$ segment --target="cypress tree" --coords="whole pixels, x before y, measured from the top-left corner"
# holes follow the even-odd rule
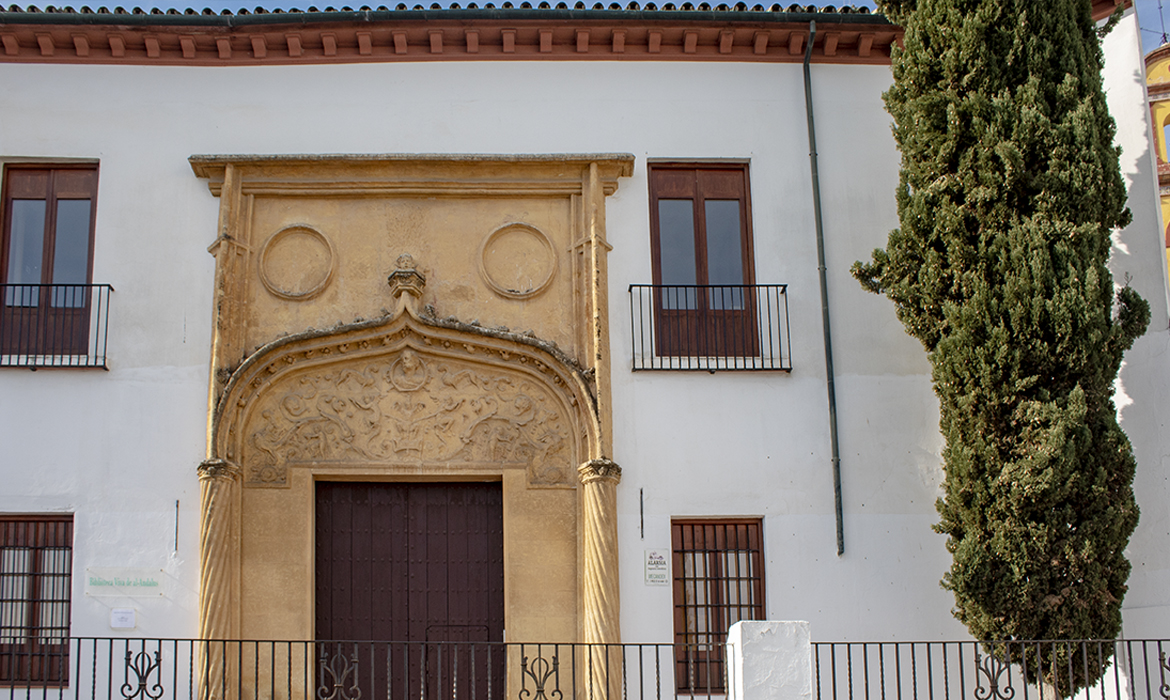
[[[936,531],[947,535],[953,564],[941,583],[955,595],[954,614],[977,640],[1114,639],[1121,629],[1120,609],[1130,566],[1123,553],[1139,516],[1132,490],[1135,463],[1128,440],[1118,424],[1112,394],[1123,354],[1149,323],[1149,305],[1127,286],[1117,291],[1107,267],[1112,231],[1130,220],[1101,79],[1102,51],[1089,0],[878,0],[882,10],[905,29],[904,48],[894,52],[894,84],[884,97],[903,162],[896,196],[900,225],[868,263],[855,263],[853,273],[866,289],[889,296],[908,332],[925,345],[940,406],[945,478]],[[989,645],[1023,662],[1032,683],[1039,667],[1051,689],[1065,697],[1101,676],[1113,645],[1083,657],[1075,644],[1055,644],[1021,659],[1018,646]]]

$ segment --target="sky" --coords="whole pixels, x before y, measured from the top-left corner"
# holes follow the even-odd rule
[[[1170,4],[1170,0],[1136,0],[1139,24],[1142,30],[1142,38],[1144,54],[1166,42],[1167,34],[1170,29]]]
[[[219,12],[225,9],[235,11],[244,8],[251,10],[258,4],[268,10],[279,9],[307,9],[310,5],[320,8],[348,6],[352,7],[385,5],[391,7],[402,1],[413,7],[418,4],[428,6],[437,1],[444,6],[450,5],[451,0],[91,0],[82,4],[134,7],[168,9],[209,8]],[[1170,0],[1135,0],[1142,37],[1144,53],[1148,53],[1163,43],[1170,32]],[[851,3],[831,0],[820,0],[814,3],[819,6],[851,4],[856,7],[875,8],[874,0],[855,0]],[[48,4],[49,0],[26,0],[24,4]],[[505,0],[477,0],[480,5],[493,1],[498,5]],[[777,0],[758,0],[769,5]],[[789,4],[790,0],[778,0],[782,4]],[[587,4],[592,5],[595,0],[587,0]],[[803,5],[810,0],[799,0]],[[60,4],[74,4],[68,1]]]

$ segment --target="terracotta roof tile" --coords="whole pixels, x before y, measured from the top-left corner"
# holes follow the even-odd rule
[[[10,5],[0,11],[15,14],[93,14],[138,15],[237,16],[279,14],[313,14],[391,12],[442,12],[474,10],[517,10],[638,12],[760,12],[806,14],[842,14],[865,15],[875,14],[867,7],[791,4],[729,3],[688,2],[640,3],[636,0],[629,0],[625,3],[584,2],[579,0],[571,4],[563,1],[553,4],[547,0],[534,3],[527,0],[517,3],[506,0],[502,2],[453,2],[446,8],[436,2],[429,5],[400,3],[393,6],[383,5],[375,7],[366,4],[356,8],[349,6],[319,8],[311,5],[306,9],[268,9],[261,7],[216,11],[210,8],[188,8],[184,10],[117,6],[111,8],[102,5],[95,10],[83,5],[78,11],[71,6],[46,5],[43,9],[35,5]]]
[[[810,50],[811,60],[818,63],[888,65],[893,47],[901,40],[902,29],[865,7],[706,0],[455,0],[448,8],[432,4],[308,6],[306,10],[243,8],[218,12],[210,8],[181,10],[121,6],[11,5],[0,11],[0,62],[231,66],[236,65],[427,61],[510,61],[514,60],[607,61],[709,61],[802,63],[815,20],[817,31]],[[1094,0],[1094,13],[1102,18],[1125,0]]]

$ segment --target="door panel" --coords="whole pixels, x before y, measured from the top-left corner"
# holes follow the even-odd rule
[[[652,165],[650,170],[652,250],[654,268],[656,335],[655,351],[658,356],[729,357],[752,357],[759,354],[746,167],[722,166]]]
[[[484,697],[489,691],[498,698],[503,690],[503,652],[497,644],[503,641],[503,570],[502,493],[500,484],[439,484],[319,482],[316,487],[316,639],[347,640],[355,644],[322,645],[321,651],[331,660],[341,654],[341,664],[354,663],[363,698],[384,698],[390,700]],[[332,686],[327,669],[319,668],[320,681]]]
[[[5,175],[3,235],[0,239],[0,282],[6,285],[0,310],[0,353],[38,355],[82,354],[87,353],[91,299],[90,278],[97,184],[97,170],[93,168],[13,169]]]

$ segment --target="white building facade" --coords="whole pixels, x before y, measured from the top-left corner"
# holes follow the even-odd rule
[[[69,632],[74,637],[193,638],[208,630],[241,638],[320,639],[321,531],[321,483],[503,484],[503,633],[481,641],[671,642],[696,624],[724,628],[736,618],[807,620],[819,640],[941,640],[967,637],[938,582],[951,563],[942,537],[931,530],[940,493],[942,440],[925,352],[904,331],[887,299],[864,292],[848,272],[898,226],[893,194],[900,162],[880,95],[890,85],[889,50],[901,31],[878,16],[830,10],[458,9],[231,15],[87,14],[29,9],[0,13],[0,161],[5,169],[8,284],[108,283],[108,304],[86,331],[101,334],[104,368],[43,367],[78,351],[44,349],[44,335],[7,348],[8,357],[39,355],[42,366],[0,368],[0,432],[4,437],[0,511],[15,523],[50,514],[71,523],[71,579],[44,563],[44,580],[68,580]],[[312,457],[288,482],[286,503],[238,455],[227,535],[235,566],[218,602],[208,602],[208,487],[196,467],[215,459],[220,397],[244,390],[231,377],[318,341],[366,343],[381,322],[404,333],[382,356],[388,391],[411,392],[424,379],[453,378],[467,360],[423,351],[464,337],[547,364],[560,357],[595,425],[565,407],[561,465],[573,478],[533,476],[532,455],[443,471],[462,456],[400,457]],[[1151,327],[1127,355],[1118,384],[1118,410],[1138,460],[1135,490],[1143,515],[1128,549],[1133,570],[1123,612],[1127,638],[1158,637],[1170,626],[1170,489],[1164,403],[1170,387],[1166,270],[1137,19],[1131,8],[1105,41],[1105,77],[1134,223],[1116,234],[1111,269],[1151,302]],[[815,23],[809,81],[815,123],[840,460],[840,522],[836,505],[803,59]],[[15,201],[35,201],[36,173],[48,173],[50,233],[37,279],[16,276],[16,239]],[[621,466],[595,524],[577,465],[604,459]],[[50,275],[70,235],[82,241],[91,218],[89,260],[72,279]],[[399,255],[410,254],[425,285],[417,297],[385,278],[417,269]],[[23,308],[98,310],[96,290],[83,305],[26,299]],[[704,287],[668,301],[661,285],[721,285],[722,302]],[[674,255],[671,236],[699,225],[697,248]],[[98,183],[89,197],[57,184],[80,173]],[[699,356],[724,358],[693,372],[639,366],[678,365]],[[671,208],[704,197],[706,220]],[[108,585],[109,579],[153,577],[159,586]],[[527,436],[528,414],[516,407],[510,428]],[[699,343],[747,343],[735,351],[695,350]],[[92,210],[72,214],[59,203],[89,199]],[[412,376],[412,347],[430,374]],[[239,205],[227,202],[234,176],[241,180]],[[1,626],[16,628],[23,620],[12,606]],[[218,303],[239,293],[233,317]],[[671,190],[684,179],[697,195]],[[209,622],[220,604],[228,622]],[[701,309],[735,318],[714,322]]]

